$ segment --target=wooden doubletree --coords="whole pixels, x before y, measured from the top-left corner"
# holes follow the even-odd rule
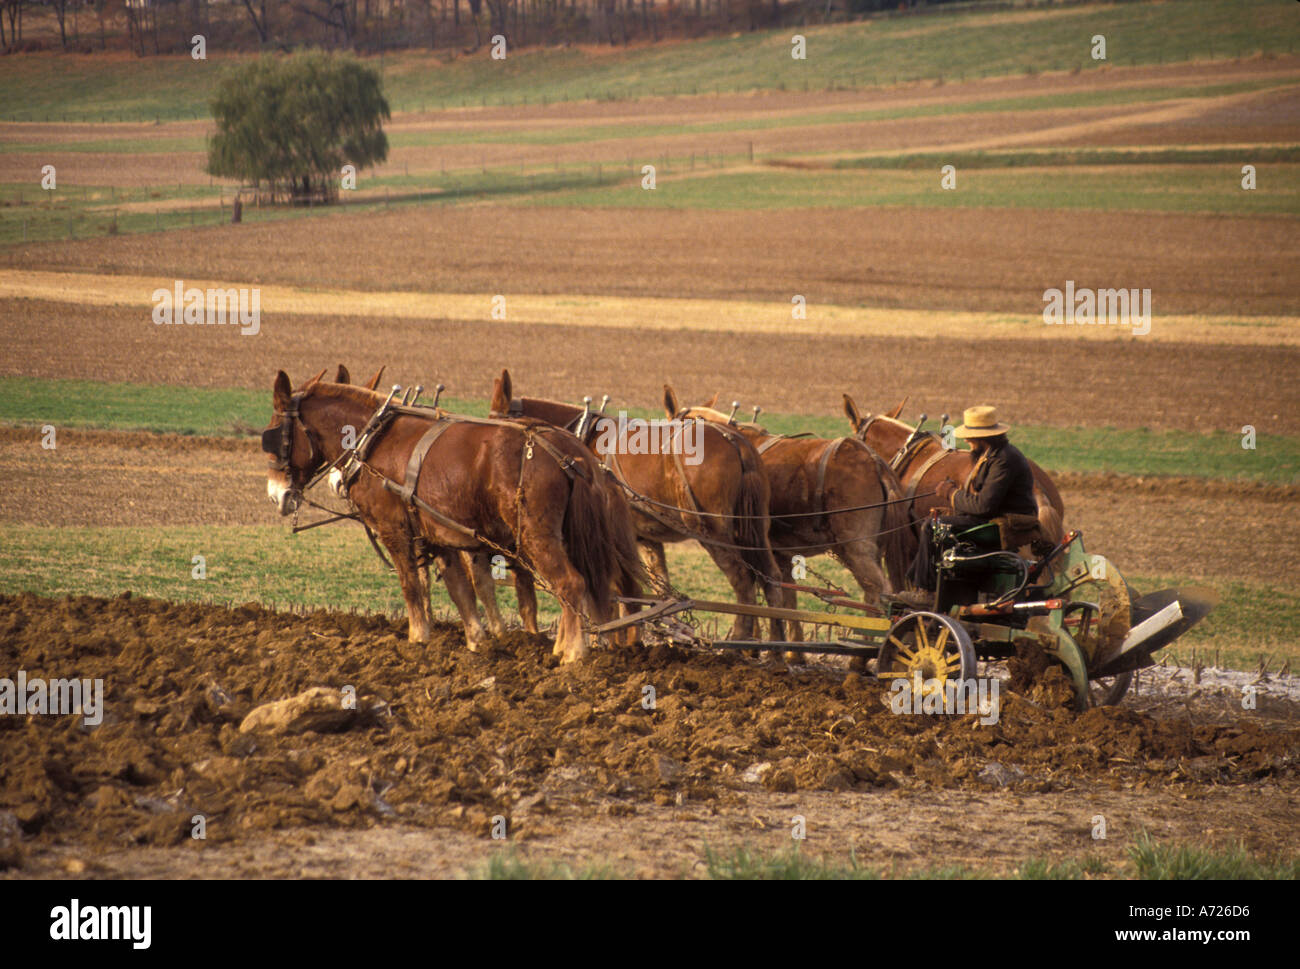
[[[223,78],[211,105],[218,130],[209,140],[207,171],[214,176],[238,178],[276,201],[336,200],[343,166],[351,163],[358,171],[386,160],[389,145],[381,124],[391,116],[378,73],[354,59],[315,52],[289,57],[266,56],[244,64]]]

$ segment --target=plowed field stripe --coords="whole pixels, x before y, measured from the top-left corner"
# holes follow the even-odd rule
[[[806,319],[792,319],[791,304],[767,301],[506,293],[506,323],[551,324],[637,330],[679,330],[833,336],[898,336],[939,338],[1096,339],[1247,345],[1300,345],[1300,317],[1161,315],[1156,298],[1150,333],[1136,338],[1126,325],[1046,326],[1038,309],[1024,314],[923,310],[808,304]],[[299,289],[276,284],[258,287],[264,315],[352,316],[492,322],[493,294]],[[34,299],[90,305],[152,307],[152,295],[157,289],[174,290],[175,278],[0,269],[0,298]],[[184,280],[185,287],[203,289],[257,286],[249,282]],[[1037,294],[1025,293],[1028,306],[1040,305]]]

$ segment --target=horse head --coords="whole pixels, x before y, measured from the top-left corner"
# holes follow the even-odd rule
[[[300,506],[305,485],[325,462],[322,450],[301,417],[301,405],[316,389],[324,375],[324,369],[297,391],[292,390],[289,376],[282,370],[277,373],[273,388],[273,418],[262,434],[262,450],[269,455],[267,494],[282,516],[292,513]]]

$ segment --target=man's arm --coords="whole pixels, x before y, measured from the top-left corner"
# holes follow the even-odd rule
[[[1004,455],[989,458],[988,471],[982,486],[976,494],[964,488],[957,490],[952,497],[952,505],[955,511],[959,513],[989,517],[995,516],[1001,508],[1005,497],[1012,483],[1012,471]]]

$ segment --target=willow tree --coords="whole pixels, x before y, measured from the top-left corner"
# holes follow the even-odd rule
[[[358,171],[386,160],[389,145],[381,124],[391,116],[378,73],[354,59],[315,52],[289,57],[264,56],[241,66],[222,78],[211,106],[218,131],[209,139],[207,171],[214,176],[237,178],[278,200],[336,199],[344,165],[352,165]]]

